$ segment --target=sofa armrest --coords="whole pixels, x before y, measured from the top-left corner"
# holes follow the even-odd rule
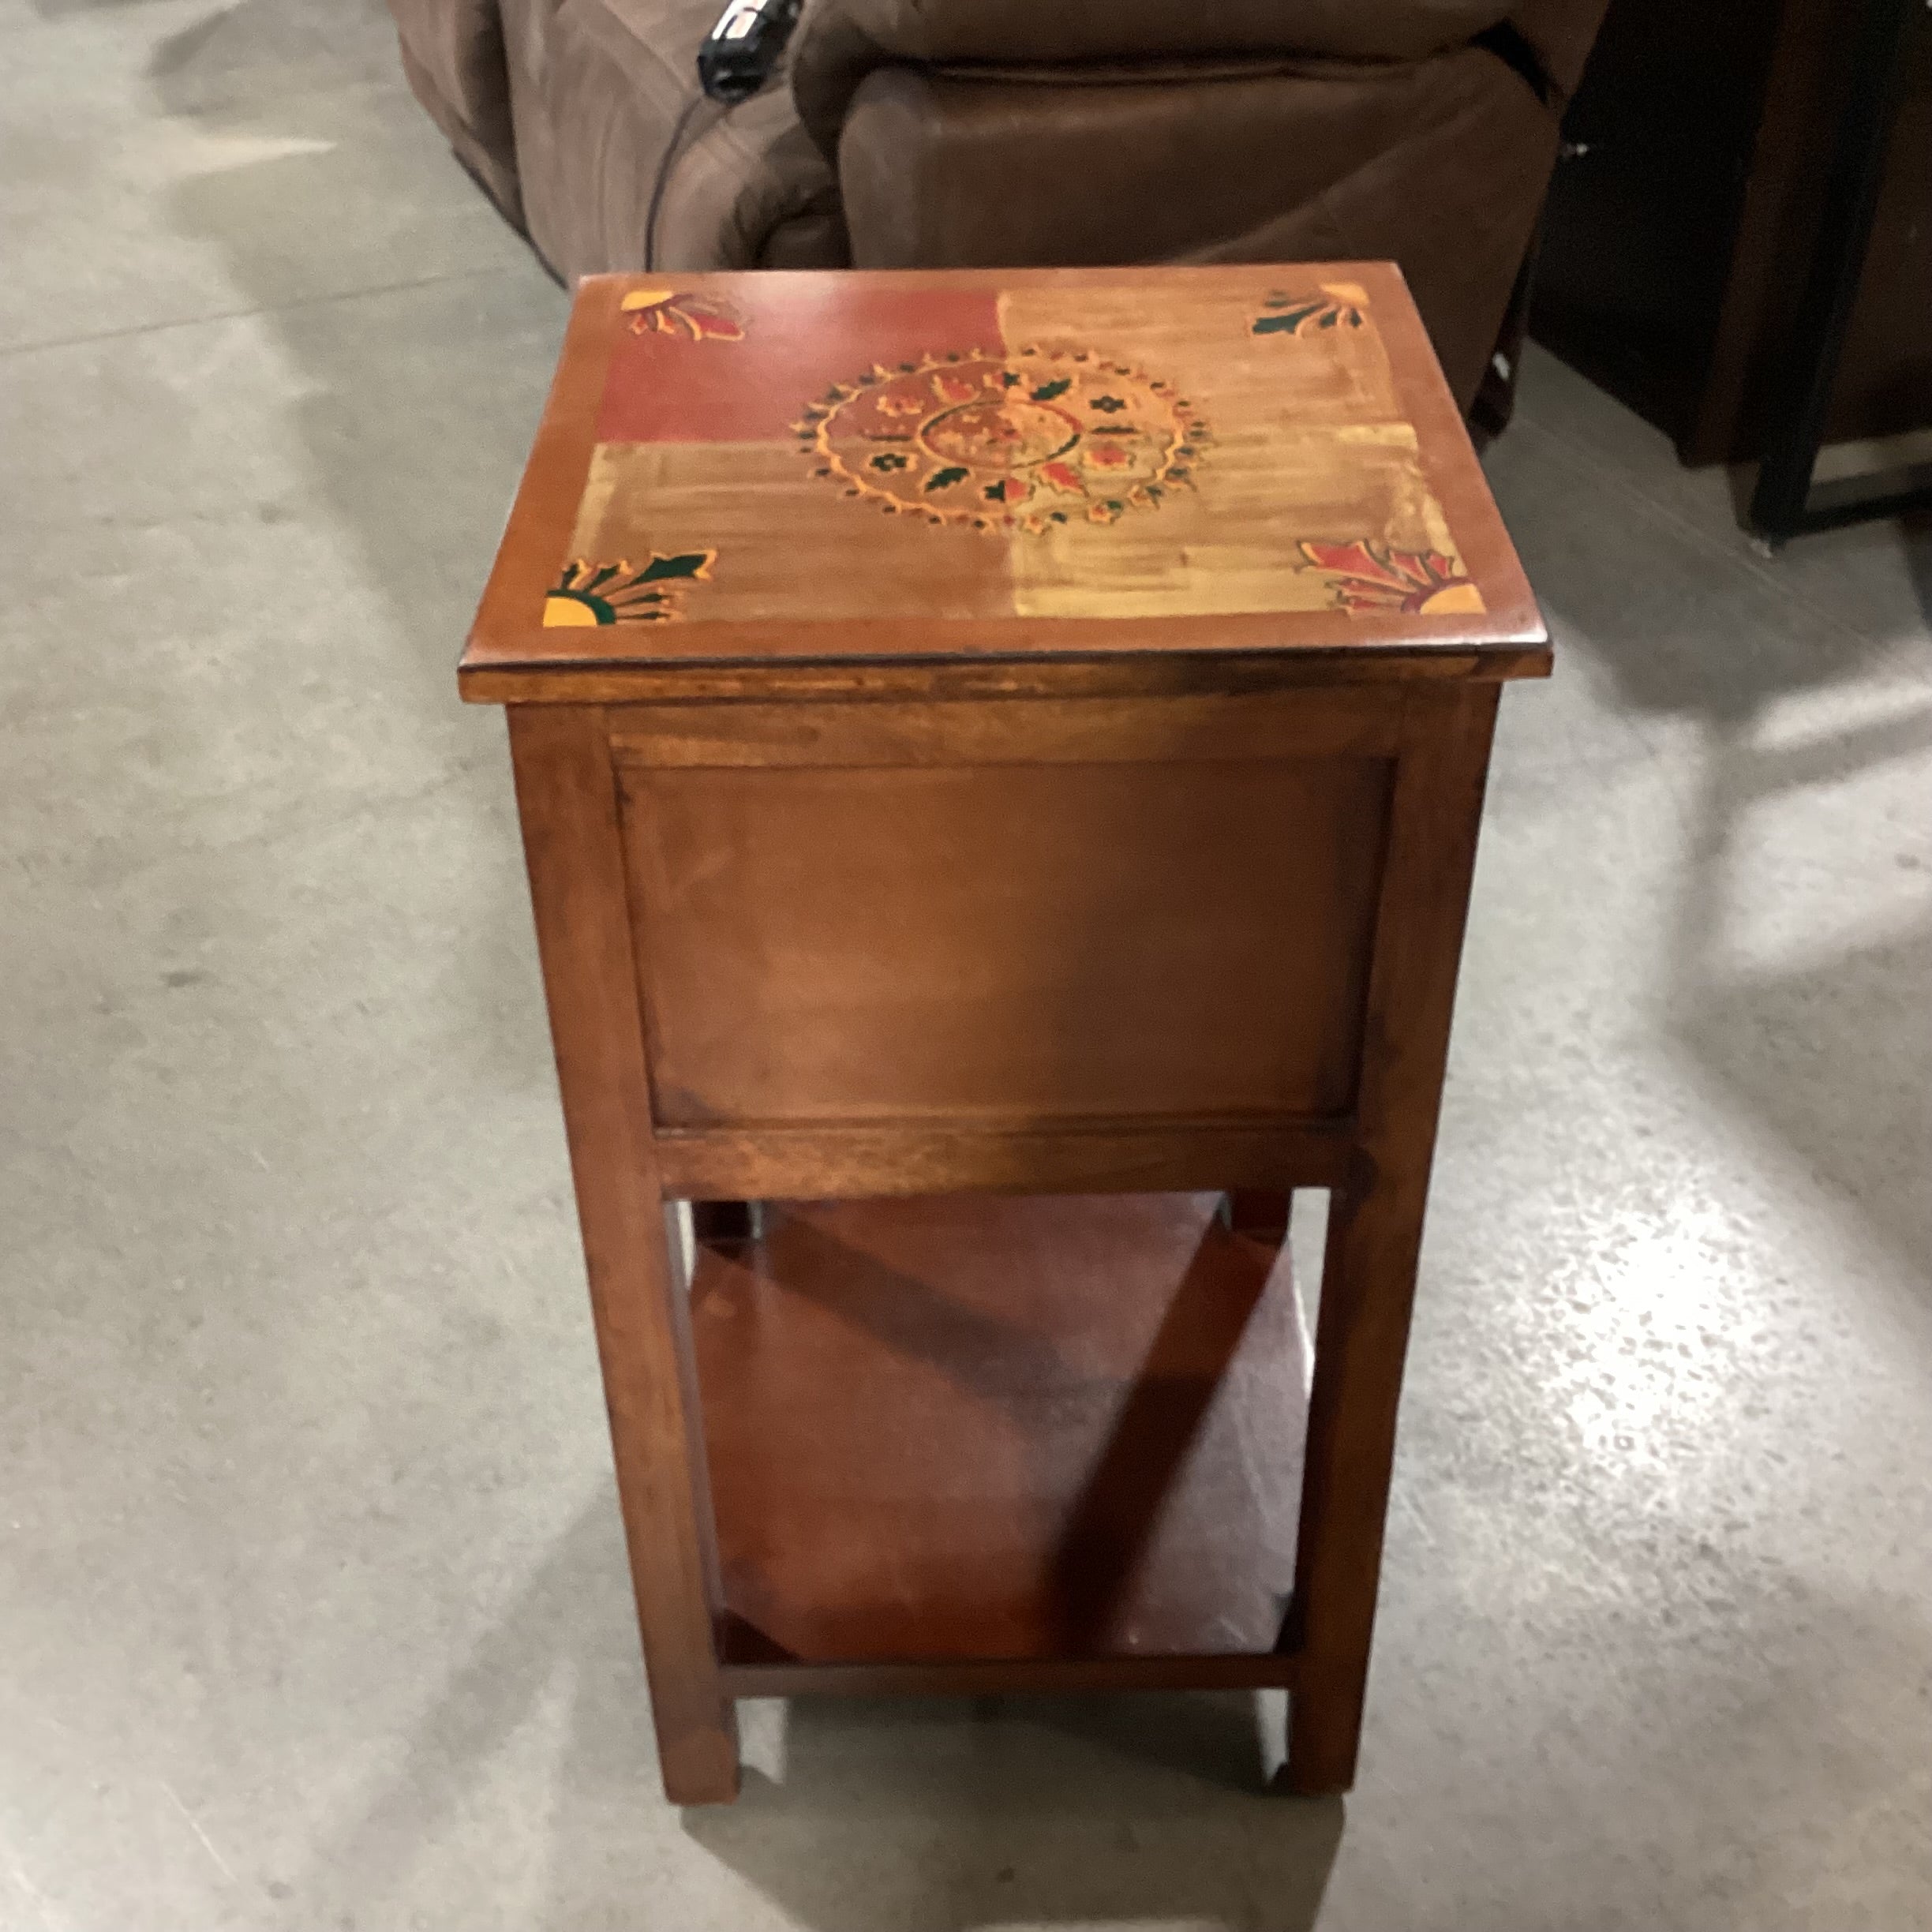
[[[523,215],[510,105],[510,83],[499,0],[388,0],[398,34],[404,72],[411,88],[462,161],[514,224],[522,228]]]
[[[1512,12],[1512,24],[1534,51],[1558,95],[1565,100],[1574,92],[1607,8],[1608,0],[1518,0]]]

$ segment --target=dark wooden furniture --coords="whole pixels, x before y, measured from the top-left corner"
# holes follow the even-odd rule
[[[1354,1776],[1402,1360],[1486,763],[1500,680],[1547,669],[1545,632],[1398,275],[1375,265],[1044,274],[792,275],[582,286],[550,405],[460,672],[466,697],[505,705],[666,1790],[686,1803],[735,1792],[734,1698],[810,1691],[1278,1685],[1292,1690],[1291,1788],[1336,1791]],[[1294,1189],[1334,1190],[1312,1370],[1282,1245]]]
[[[1847,268],[1852,284],[1819,432],[1827,443],[1891,437],[1932,425],[1932,362],[1925,345],[1932,260],[1932,24],[1903,0],[1744,0],[1722,6],[1686,6],[1672,0],[1614,0],[1564,128],[1571,147],[1552,182],[1537,276],[1533,329],[1540,339],[1672,434],[1687,462],[1750,462],[1766,453],[1802,397],[1798,371],[1807,289],[1814,266],[1843,236],[1847,209],[1832,200],[1834,159],[1845,138],[1871,130],[1875,112],[1889,114],[1889,137],[1881,151],[1870,243]],[[1874,60],[1893,77],[1898,98],[1871,92]]]
[[[1890,461],[1819,481],[1816,474],[1864,287],[1874,271],[1873,249],[1906,94],[1907,56],[1925,14],[1919,0],[1863,0],[1863,17],[1855,39],[1852,80],[1827,160],[1818,234],[1792,323],[1785,373],[1762,440],[1762,459],[1750,508],[1751,526],[1774,545],[1795,535],[1865,519],[1932,507],[1932,464],[1896,450]]]

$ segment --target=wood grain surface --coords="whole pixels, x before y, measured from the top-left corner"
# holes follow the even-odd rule
[[[1061,271],[792,274],[594,279],[580,286],[555,390],[462,665],[469,695],[504,696],[504,675],[543,665],[571,672],[531,696],[583,701],[577,674],[766,663],[1104,656],[1126,653],[1325,650],[1416,662],[1458,648],[1485,676],[1541,670],[1544,629],[1398,272],[1388,264]]]
[[[773,1211],[762,1243],[700,1252],[691,1301],[733,1664],[874,1664],[1273,1653],[1290,1587],[1308,1352],[1284,1252],[1225,1230],[1211,1195],[796,1204]]]
[[[1375,883],[1391,765],[1384,758],[1320,758],[895,767],[623,768],[626,829],[658,1124],[665,1129],[893,1123],[1040,1128],[1083,1119],[1339,1116],[1350,1108]]]

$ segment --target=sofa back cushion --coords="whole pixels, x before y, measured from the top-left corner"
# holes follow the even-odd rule
[[[867,73],[890,66],[1042,69],[1043,73],[1142,69],[1149,78],[1211,77],[1213,70],[1324,61],[1396,62],[1418,61],[1463,45],[1487,30],[1526,16],[1522,31],[1560,87],[1567,89],[1596,27],[1604,0],[809,0],[792,50],[792,88],[803,122],[823,150],[832,155],[851,99]]]
[[[1462,42],[1511,13],[1510,0],[1215,0],[1208,6],[1195,0],[821,0],[815,13],[841,13],[851,27],[897,58],[916,62],[979,61],[1001,63],[1120,62],[1252,54],[1291,54],[1349,58],[1416,59]]]

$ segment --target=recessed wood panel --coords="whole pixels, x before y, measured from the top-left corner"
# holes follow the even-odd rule
[[[1350,1106],[1391,768],[1385,758],[1339,757],[1213,762],[851,769],[624,769],[627,845],[657,1121],[664,1127],[931,1119],[1038,1125],[1062,1121],[1337,1114]]]

